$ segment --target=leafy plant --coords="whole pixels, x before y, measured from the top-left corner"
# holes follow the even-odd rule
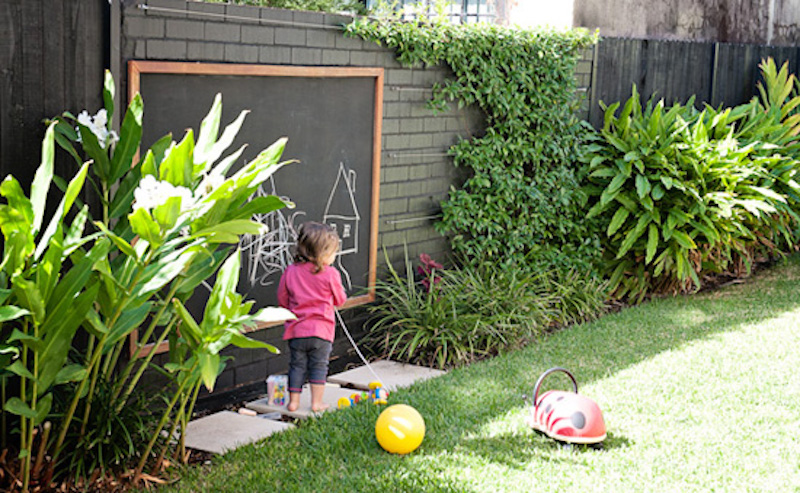
[[[422,269],[425,274],[422,280],[415,280],[413,265],[406,260],[405,277],[401,276],[387,260],[388,278],[376,283],[378,302],[369,309],[372,314],[370,334],[373,347],[388,357],[444,368],[460,365],[522,345],[546,329],[593,318],[604,310],[605,291],[590,277],[584,281],[576,275],[561,280],[556,272],[547,274],[534,273],[529,269],[510,266],[499,267],[491,263],[471,264],[441,270],[431,269],[431,262],[423,262]]]
[[[415,22],[360,19],[346,27],[349,34],[383,43],[397,51],[398,60],[406,66],[445,64],[453,71],[454,78],[435,88],[430,107],[443,110],[453,100],[460,106],[475,105],[485,113],[486,129],[484,135],[460,142],[451,148],[455,165],[468,168],[472,174],[461,187],[452,189],[448,200],[443,203],[443,220],[436,225],[439,231],[450,235],[453,251],[472,262],[491,261],[497,263],[536,265],[543,272],[556,268],[567,270],[574,266],[589,270],[600,245],[584,221],[586,198],[579,185],[582,177],[578,159],[584,129],[574,114],[579,101],[575,92],[574,70],[579,51],[594,43],[597,38],[583,31],[568,32],[520,30],[485,24],[455,26],[445,22],[422,18]]]
[[[249,200],[255,190],[286,162],[279,162],[286,141],[282,138],[228,177],[228,172],[241,155],[243,148],[223,158],[246,116],[245,111],[219,135],[222,108],[219,94],[200,127],[197,141],[191,128],[178,144],[169,135],[155,143],[136,164],[133,160],[140,141],[143,103],[137,94],[127,109],[118,138],[107,125],[113,112],[114,83],[107,73],[104,88],[105,108],[95,116],[65,114],[51,121],[43,145],[43,160],[34,180],[29,200],[12,177],[5,178],[0,191],[9,203],[0,205],[0,225],[5,237],[0,290],[0,315],[5,319],[3,353],[10,364],[2,368],[19,378],[20,396],[4,401],[4,409],[20,417],[20,454],[25,490],[31,477],[38,475],[43,450],[49,449],[50,462],[42,483],[49,484],[57,464],[76,464],[76,458],[61,460],[67,435],[76,437],[69,454],[89,449],[116,450],[110,442],[115,434],[99,435],[88,429],[99,406],[120,417],[155,353],[139,358],[146,344],[159,345],[180,326],[182,338],[173,338],[171,349],[181,355],[175,360],[185,364],[172,368],[176,388],[148,444],[135,446],[139,463],[133,474],[136,483],[164,426],[171,416],[183,425],[191,411],[201,381],[211,390],[223,363],[217,355],[227,345],[276,349],[240,334],[244,326],[290,318],[292,313],[279,309],[248,313],[253,304],[236,295],[232,271],[238,268],[238,250],[230,256],[230,246],[243,234],[259,234],[265,226],[249,219],[291,204],[271,195]],[[52,171],[55,140],[74,157],[81,170],[65,188],[65,194],[46,230],[41,228],[49,183],[56,180]],[[191,337],[193,327],[180,307],[201,283],[225,265],[218,277],[219,290],[213,294],[196,340]],[[53,386],[75,381],[67,406],[54,417],[56,435],[51,443],[43,437],[37,462],[31,471],[34,431],[50,414]],[[92,222],[98,232],[83,236],[91,215],[91,208],[84,205],[69,225],[65,220],[85,181],[91,182],[99,197],[100,219]],[[79,348],[82,358],[68,364],[67,355],[81,326],[88,342]],[[119,363],[130,334],[140,331],[134,353],[124,365]],[[82,154],[95,164],[83,163]]]
[[[649,293],[674,293],[694,290],[700,287],[704,276],[722,273],[738,276],[749,270],[755,256],[760,253],[770,256],[780,253],[780,245],[793,246],[797,238],[795,232],[798,218],[795,208],[798,186],[794,179],[798,169],[795,140],[792,134],[796,119],[787,115],[800,101],[785,102],[793,82],[785,73],[780,77],[766,61],[763,65],[766,86],[762,91],[765,108],[757,100],[733,109],[695,109],[692,101],[665,108],[663,101],[650,100],[643,108],[636,90],[618,113],[619,102],[606,107],[604,125],[587,149],[586,160],[590,168],[587,190],[592,199],[588,217],[599,217],[604,231],[605,266],[614,295],[640,300]]]

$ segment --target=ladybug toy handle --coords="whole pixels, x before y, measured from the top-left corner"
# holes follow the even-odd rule
[[[574,376],[567,369],[560,367],[554,367],[547,370],[540,376],[535,385],[533,395],[533,406],[537,406],[538,395],[541,385],[546,377],[551,374],[555,372],[562,372],[566,374],[572,381],[575,393],[578,393],[578,387],[577,382]]]

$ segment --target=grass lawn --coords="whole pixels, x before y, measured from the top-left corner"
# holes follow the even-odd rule
[[[314,491],[318,492],[413,491],[493,492],[498,491],[800,491],[800,259],[795,257],[743,283],[700,295],[659,300],[550,335],[524,349],[471,366],[392,394],[389,402],[413,405],[424,417],[428,430],[420,449],[404,457],[383,452],[374,438],[374,425],[381,408],[364,404],[301,424],[298,429],[276,435],[256,445],[244,447],[215,460],[211,466],[184,469],[181,480],[162,491]],[[526,428],[524,394],[530,394],[538,375],[551,366],[564,366],[576,374],[580,392],[595,399],[603,411],[609,434],[602,450],[564,447]],[[555,374],[547,378],[553,387],[570,388],[565,375]]]

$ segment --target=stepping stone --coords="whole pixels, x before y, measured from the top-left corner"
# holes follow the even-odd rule
[[[314,414],[311,408],[311,394],[309,386],[305,385],[301,394],[300,405],[296,411],[291,412],[284,406],[277,406],[269,404],[266,397],[246,404],[245,407],[253,410],[259,413],[264,413],[279,412],[284,415],[299,419],[304,419]],[[329,408],[325,411],[332,411],[337,409],[338,398],[345,397],[349,398],[354,393],[354,389],[346,389],[342,388],[338,385],[327,383],[323,398],[323,402],[328,404]]]
[[[390,391],[409,386],[415,382],[442,375],[447,372],[438,370],[386,360],[379,360],[369,364],[379,377],[379,381]],[[327,377],[329,382],[364,390],[368,390],[370,382],[377,381],[375,376],[366,365]]]
[[[293,427],[294,425],[277,421],[244,415],[229,411],[223,411],[190,422],[187,426],[185,437],[186,446],[195,449],[219,454],[223,454],[240,446],[254,442],[276,433]]]

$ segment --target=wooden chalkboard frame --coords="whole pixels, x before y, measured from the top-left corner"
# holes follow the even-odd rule
[[[367,290],[366,294],[349,298],[344,308],[370,303],[375,300],[375,289],[377,262],[380,174],[384,69],[377,67],[345,67],[329,66],[325,67],[214,63],[149,61],[131,60],[128,64],[128,98],[129,102],[141,89],[141,78],[143,74],[211,75],[281,77],[330,78],[346,78],[351,77],[374,78],[374,113],[372,159],[372,173],[369,224]],[[138,356],[145,356],[153,351],[160,353],[168,350],[168,343],[164,342],[156,348],[153,343],[145,346]],[[134,351],[138,334],[136,330],[131,337],[131,355]],[[276,324],[258,326],[250,331],[260,330]]]

